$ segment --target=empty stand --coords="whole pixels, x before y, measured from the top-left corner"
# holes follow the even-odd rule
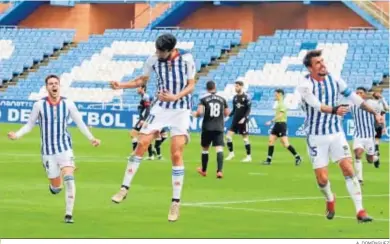
[[[31,67],[35,63],[42,61],[46,57],[52,55],[55,50],[62,48],[64,44],[72,41],[75,32],[71,30],[60,30],[48,29],[44,30],[38,29],[0,28],[0,82],[11,80],[14,76],[22,73],[26,69]]]
[[[41,67],[36,73],[30,73],[26,79],[21,79],[15,87],[11,87],[3,94],[3,98],[37,99],[46,95],[44,84],[44,78],[52,72],[61,76],[63,94],[77,101],[94,102],[110,102],[120,95],[123,103],[136,103],[139,97],[134,90],[114,91],[107,86],[109,81],[114,80],[127,81],[141,74],[143,64],[147,57],[155,52],[154,40],[162,33],[171,32],[179,39],[177,47],[191,51],[196,61],[197,70],[200,70],[201,66],[209,64],[212,59],[218,58],[223,50],[228,50],[234,45],[240,43],[241,31],[219,30],[146,30],[114,29],[108,30],[102,35],[92,35],[87,42],[80,42],[78,46],[56,60],[51,61],[46,67]],[[154,82],[149,82],[148,87],[149,93],[154,94],[156,89]]]

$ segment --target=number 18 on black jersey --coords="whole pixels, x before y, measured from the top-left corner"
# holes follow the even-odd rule
[[[223,132],[224,130],[224,111],[228,106],[226,100],[222,97],[214,93],[207,93],[206,95],[202,97],[200,101],[200,105],[204,106],[204,116],[203,120],[202,129],[204,131],[219,131]]]

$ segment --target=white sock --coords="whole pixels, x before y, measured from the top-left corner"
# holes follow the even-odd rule
[[[66,175],[62,178],[64,179],[65,191],[66,210],[66,215],[73,215],[73,211],[75,199],[75,190],[76,192],[74,177],[73,175]]]
[[[360,185],[358,181],[357,177],[353,176],[345,176],[346,182],[346,186],[349,193],[354,203],[356,210],[357,214],[360,210],[363,210],[362,199],[362,194]]]
[[[355,169],[358,179],[359,180],[363,181],[363,165],[361,161],[361,159],[355,159],[355,164],[354,162]]]
[[[138,169],[141,162],[142,158],[137,156],[131,156],[130,158],[129,156],[128,162],[124,176],[122,187],[124,187],[128,189],[130,187],[132,180],[136,173]]]
[[[375,155],[373,157],[373,162],[377,162],[379,159],[379,157]]]
[[[181,196],[182,189],[183,185],[184,175],[184,166],[173,166],[172,169],[172,180],[173,194],[172,198],[175,199],[180,200]]]
[[[327,201],[327,202],[331,202],[334,201],[334,196],[331,190],[330,183],[330,181],[327,181],[327,182],[324,186],[319,184],[320,191],[323,193]]]

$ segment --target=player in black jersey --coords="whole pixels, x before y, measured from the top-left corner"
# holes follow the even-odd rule
[[[252,162],[251,153],[251,146],[249,140],[249,116],[251,109],[251,99],[243,90],[244,85],[243,81],[237,80],[235,83],[235,90],[237,94],[233,99],[233,108],[230,117],[233,116],[233,120],[232,121],[231,126],[227,134],[227,146],[230,153],[226,159],[227,160],[231,160],[234,156],[232,136],[236,133],[242,135],[245,145],[247,156],[241,162]]]
[[[228,106],[226,100],[222,97],[216,94],[216,84],[212,81],[208,81],[206,85],[208,93],[201,98],[197,111],[193,113],[193,117],[198,117],[203,115],[202,131],[201,135],[202,157],[202,167],[197,169],[200,175],[206,176],[208,162],[209,148],[211,144],[215,147],[217,154],[217,178],[222,178],[223,158],[224,136],[224,125],[225,117],[229,116],[229,111]]]
[[[142,86],[137,89],[137,93],[141,96],[140,104],[139,102],[138,108],[139,118],[136,124],[133,128],[130,134],[132,138],[133,152],[137,146],[138,142],[138,135],[144,123],[144,122],[149,115],[151,107],[151,102],[152,102],[151,98],[146,92],[146,86]],[[154,154],[152,145],[149,145],[148,150],[148,157],[149,161],[154,159]]]

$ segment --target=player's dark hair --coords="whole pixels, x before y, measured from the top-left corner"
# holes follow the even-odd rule
[[[364,92],[365,93],[367,93],[367,89],[365,87],[359,86],[361,87],[357,87],[356,90],[360,90]]]
[[[45,78],[45,84],[47,84],[49,79],[55,78],[56,79],[59,81],[60,81],[60,79],[57,75],[51,74],[49,75]]]
[[[174,49],[176,45],[177,42],[176,37],[169,33],[165,33],[167,34],[163,34],[158,37],[155,43],[156,49],[160,50],[161,51],[170,51]]]
[[[142,85],[141,87],[145,92],[147,87],[146,86],[146,85]]]
[[[283,95],[284,97],[284,90],[282,89],[276,89],[275,92]]]
[[[311,62],[312,58],[319,57],[322,55],[322,50],[312,50],[308,52],[305,56],[303,60],[303,65],[304,63],[305,67],[311,67]]]
[[[244,82],[242,81],[235,81],[235,84],[239,84],[238,85],[243,87],[244,86]]]
[[[216,85],[214,81],[208,81],[206,84],[206,89],[209,91],[216,89]]]

